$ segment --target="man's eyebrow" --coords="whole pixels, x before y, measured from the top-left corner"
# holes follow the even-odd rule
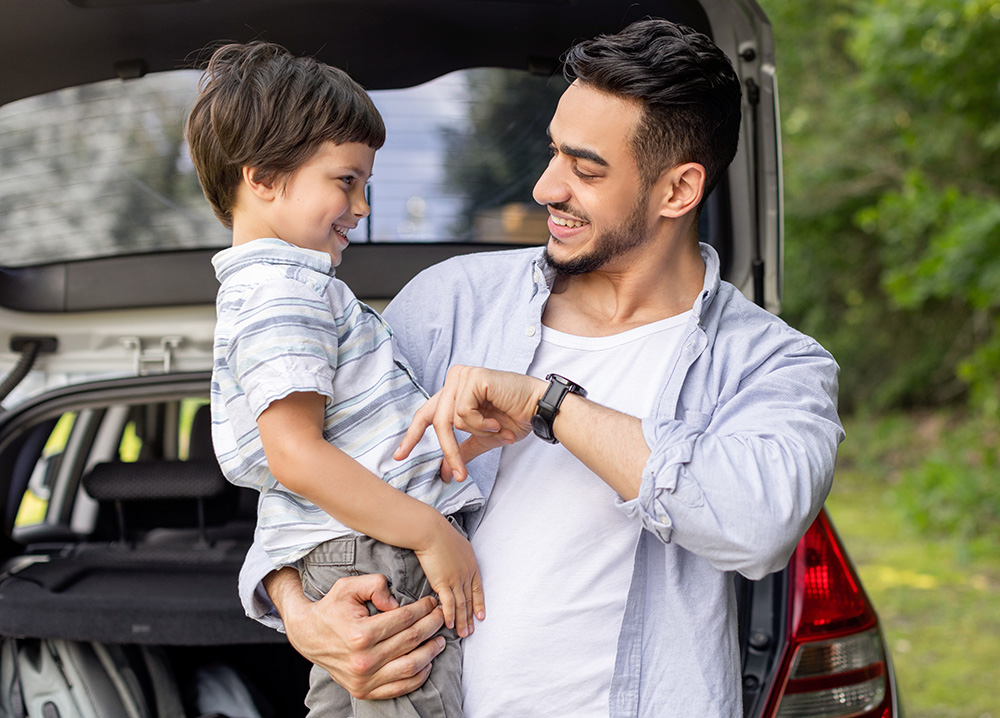
[[[574,157],[592,162],[602,167],[609,167],[609,163],[601,155],[594,151],[589,149],[576,147],[569,145],[562,144],[557,146],[558,152]],[[547,128],[546,133],[551,141],[551,131]]]

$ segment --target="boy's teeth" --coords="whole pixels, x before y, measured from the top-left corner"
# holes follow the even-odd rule
[[[562,218],[554,216],[551,217],[554,223],[560,226],[564,226],[570,228],[577,228],[582,226],[587,223],[582,221]]]

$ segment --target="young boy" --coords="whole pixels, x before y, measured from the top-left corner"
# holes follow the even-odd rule
[[[473,617],[484,619],[484,604],[476,558],[455,516],[482,506],[483,498],[472,481],[446,482],[441,479],[442,456],[432,431],[404,463],[392,460],[393,450],[426,396],[394,353],[389,326],[334,276],[351,229],[370,212],[364,195],[376,151],[384,143],[384,123],[367,93],[342,71],[267,43],[222,45],[211,58],[185,129],[201,185],[219,220],[233,232],[233,246],[212,258],[219,282],[212,390],[213,440],[219,461],[229,481],[260,490],[258,538],[276,567],[297,564],[307,594],[316,601],[343,575],[385,573],[397,602],[408,603],[435,591],[445,615],[447,649],[436,658],[430,678],[418,692],[393,701],[354,701],[320,667],[313,667],[307,701],[311,715],[346,715],[353,705],[354,716],[461,716],[461,658],[458,638],[472,632]]]

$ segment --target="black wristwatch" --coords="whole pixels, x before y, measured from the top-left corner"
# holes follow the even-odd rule
[[[587,393],[581,386],[557,374],[550,374],[545,377],[550,382],[548,387],[538,402],[536,411],[531,420],[532,429],[537,436],[548,443],[555,444],[559,443],[553,432],[553,423],[566,394],[571,393],[586,397]]]

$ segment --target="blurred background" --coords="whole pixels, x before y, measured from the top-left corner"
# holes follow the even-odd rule
[[[775,28],[781,107],[786,209],[784,319],[822,342],[841,363],[841,406],[847,432],[829,505],[834,520],[886,625],[909,718],[1000,718],[1000,699],[994,686],[1000,662],[1000,1],[984,0],[759,0]]]

